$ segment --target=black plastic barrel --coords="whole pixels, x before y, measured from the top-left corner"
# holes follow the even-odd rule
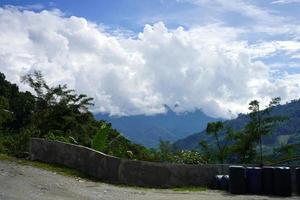
[[[276,167],[274,170],[274,185],[273,190],[275,195],[288,197],[286,196],[291,196],[292,192],[291,181],[291,171],[289,167]]]
[[[245,194],[246,192],[246,183],[245,172],[245,168],[242,166],[230,166],[229,169],[229,189],[232,194]]]
[[[223,176],[224,175],[215,175],[212,181],[211,185],[211,189],[213,189],[217,190],[221,189],[221,180]]]
[[[300,194],[300,167],[299,167],[295,169],[296,178],[297,188],[297,192],[299,196]]]
[[[220,183],[220,189],[222,190],[229,191],[229,175],[225,175],[223,176],[222,177]]]
[[[250,194],[261,194],[262,192],[262,169],[259,167],[247,167],[246,170],[246,178],[247,192]]]
[[[274,167],[263,167],[262,170],[262,191],[263,189],[262,193],[265,194],[269,195],[273,194],[273,181]]]

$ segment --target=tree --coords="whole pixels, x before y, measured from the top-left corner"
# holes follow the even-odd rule
[[[295,150],[295,145],[293,144],[281,144],[280,147],[275,148],[274,147],[273,152],[275,152],[273,156],[278,160],[279,158],[282,161],[287,161],[290,165],[289,160],[293,159],[296,155]]]
[[[224,162],[228,156],[229,148],[228,141],[229,143],[228,136],[229,132],[230,133],[231,129],[227,127],[225,127],[224,123],[220,121],[216,122],[211,122],[207,124],[206,133],[208,135],[213,137],[215,141],[216,147],[216,148],[210,146],[206,141],[202,140],[199,143],[200,146],[202,150],[203,158],[207,160],[207,162],[208,162],[212,161],[216,156],[217,161],[221,163],[222,165],[222,172],[223,170],[223,166]]]
[[[210,146],[207,141],[203,140],[201,140],[200,139],[199,144],[201,151],[201,156],[202,156],[204,161],[207,163],[211,163],[213,159],[214,155],[214,154],[211,150]]]
[[[160,140],[159,143],[159,151],[160,161],[165,162],[173,162],[174,160],[173,151],[173,147],[171,142],[167,141]]]
[[[95,148],[111,155],[123,158],[152,161],[159,161],[159,157],[157,151],[153,149],[148,149],[141,145],[133,143],[122,135],[116,130],[112,128],[111,124],[103,120],[97,121],[88,109],[92,104],[92,99],[82,94],[76,94],[74,90],[68,89],[66,85],[49,86],[44,79],[41,72],[35,71],[34,73],[26,75],[22,77],[23,82],[32,87],[37,95],[33,95],[29,92],[21,92],[16,84],[13,84],[6,80],[4,74],[0,73],[0,152],[15,155],[27,155],[23,153],[28,151],[28,144],[30,137],[37,137],[60,141],[68,143],[73,143]]]
[[[217,147],[218,151],[217,156],[218,159],[223,165],[224,161],[226,154],[227,146],[225,145],[221,145],[221,142],[219,136],[220,131],[224,128],[224,123],[219,121],[217,122],[212,122],[207,124],[206,132],[208,135],[212,135],[215,139],[215,140]]]
[[[12,120],[13,114],[12,112],[7,109],[9,109],[9,105],[8,100],[4,97],[0,96],[0,131],[3,128],[4,124],[11,120]]]
[[[91,147],[96,150],[104,152],[106,149],[108,145],[108,137],[110,129],[105,124],[101,126],[101,127],[93,138],[92,141]]]
[[[59,85],[52,87],[48,86],[40,71],[34,71],[34,74],[28,74],[22,77],[22,82],[29,84],[33,88],[36,93],[34,111],[31,120],[31,125],[35,127],[39,132],[38,137],[44,137],[48,134],[60,135],[66,137],[72,137],[82,145],[90,146],[92,136],[96,133],[100,126],[99,122],[94,119],[92,114],[88,110],[89,106],[94,105],[90,102],[94,99],[90,98],[83,94],[76,94],[74,90],[68,89],[66,85]]]
[[[31,93],[27,92],[20,92],[18,87],[16,84],[12,84],[5,79],[5,75],[0,72],[0,99],[1,97],[0,104],[0,110],[2,117],[0,117],[0,121],[6,119],[6,121],[3,128],[10,130],[14,132],[19,132],[21,128],[22,128],[28,125],[31,119],[33,110],[35,105],[35,101],[34,97]],[[9,117],[9,120],[6,118]]]
[[[285,117],[279,116],[272,116],[271,113],[273,107],[279,105],[280,99],[278,96],[270,101],[269,105],[265,110],[260,110],[260,106],[258,101],[254,100],[249,103],[249,108],[250,112],[249,117],[249,121],[242,132],[237,132],[233,134],[232,138],[235,142],[233,149],[233,151],[239,155],[240,162],[245,163],[249,163],[253,161],[256,156],[256,148],[259,144],[260,154],[260,164],[263,165],[263,150],[262,137],[266,135],[270,135],[272,132],[276,124],[286,119]]]

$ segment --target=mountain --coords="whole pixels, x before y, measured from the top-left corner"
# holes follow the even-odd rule
[[[95,114],[96,119],[101,120],[105,120],[111,123],[113,127],[122,133],[128,138],[133,141],[148,147],[156,148],[159,144],[159,140],[167,140],[173,142],[179,139],[183,138],[187,136],[193,132],[204,130],[208,122],[216,121],[221,119],[212,118],[206,115],[200,110],[197,110],[193,112],[183,113],[178,114],[170,109],[169,107],[166,107],[167,111],[165,114],[159,114],[151,116],[139,115],[132,116],[112,117],[106,114]]]
[[[273,108],[271,115],[279,115],[288,117],[289,119],[281,123],[275,128],[273,134],[269,136],[263,136],[263,143],[265,147],[273,147],[278,146],[281,144],[288,144],[286,143],[292,144],[300,142],[300,99],[298,100],[294,100],[284,105],[280,105]],[[182,149],[194,149],[198,148],[198,144],[200,140],[204,139],[205,140],[210,140],[211,138],[207,136],[205,130],[188,136],[175,142],[174,144],[177,148]],[[236,119],[225,121],[225,124],[231,127],[236,130],[242,129],[247,123],[249,119],[249,116],[245,114],[240,114]]]

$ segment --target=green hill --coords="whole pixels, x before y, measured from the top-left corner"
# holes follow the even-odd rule
[[[269,136],[263,136],[263,144],[265,148],[271,148],[276,147],[281,145],[279,144],[294,144],[300,142],[300,99],[298,100],[294,100],[286,104],[277,106],[272,109],[271,115],[279,115],[288,117],[288,120],[281,123],[275,128],[273,134]],[[179,149],[196,149],[199,147],[198,144],[201,139],[210,140],[205,131],[203,131],[191,135],[185,138],[178,140],[173,144]],[[231,127],[236,130],[241,130],[249,120],[249,116],[245,114],[241,114],[235,119],[225,121],[226,125]]]

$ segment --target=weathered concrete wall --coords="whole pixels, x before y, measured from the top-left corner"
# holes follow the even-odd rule
[[[91,176],[107,182],[118,183],[130,185],[156,187],[165,188],[191,185],[196,186],[209,186],[213,178],[217,174],[228,174],[228,169],[229,165],[192,165],[176,164],[158,163],[142,161],[137,161],[122,159],[107,155],[89,148],[77,145],[63,143],[63,142],[44,140],[45,139],[32,138],[30,144],[30,155],[31,159],[49,163],[53,163],[62,165],[77,169]],[[294,171],[292,166],[293,182],[295,182]]]
[[[43,140],[45,139],[32,138],[30,144],[30,156],[32,160],[58,164],[77,169],[91,176],[107,182],[111,182],[132,185],[156,187],[160,187],[164,188],[187,185],[206,186],[210,183],[214,175],[218,174],[219,172],[218,166],[210,165],[191,165],[171,164],[157,163],[141,161],[137,161],[122,159],[107,155],[89,148],[77,145],[63,143],[63,142]]]

